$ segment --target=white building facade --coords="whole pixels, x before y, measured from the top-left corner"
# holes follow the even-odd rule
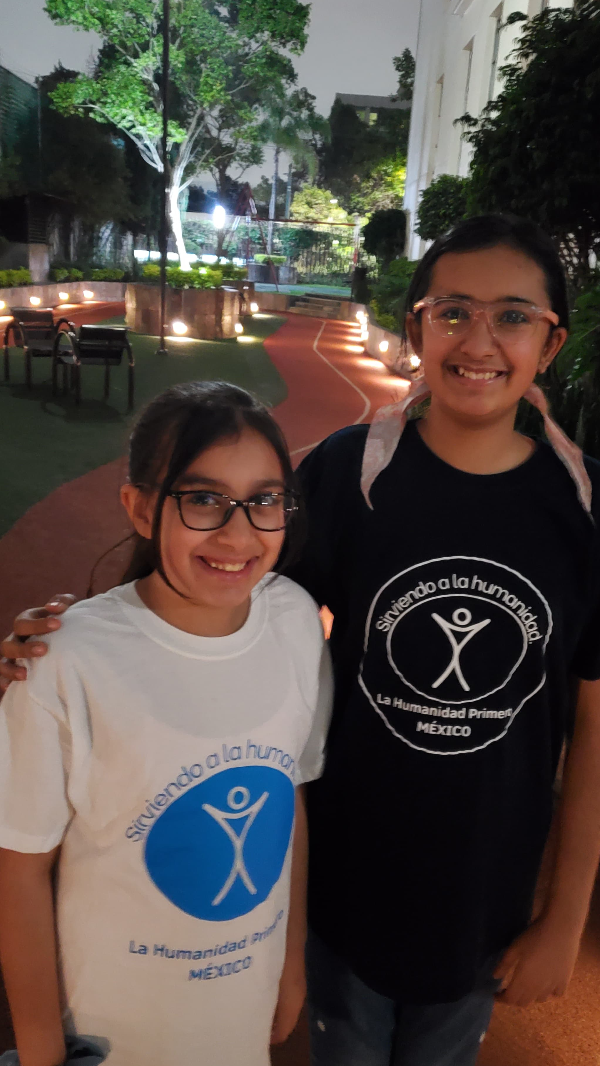
[[[404,205],[407,215],[407,254],[410,259],[420,259],[427,244],[414,232],[415,220],[421,193],[436,178],[443,174],[466,176],[469,171],[471,148],[461,137],[462,129],[453,122],[467,112],[476,117],[501,88],[498,72],[515,46],[521,29],[520,24],[504,25],[508,16],[517,11],[532,17],[546,7],[572,7],[574,0],[436,0],[420,0],[420,14],[416,55],[415,81],[412,105]]]

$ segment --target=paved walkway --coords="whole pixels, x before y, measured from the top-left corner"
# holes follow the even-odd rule
[[[5,633],[15,612],[25,605],[40,603],[60,590],[85,595],[92,566],[102,553],[127,533],[118,493],[125,472],[122,460],[106,465],[64,485],[30,509],[0,541],[0,572],[2,576],[2,602],[0,608],[0,632]],[[297,462],[326,435],[348,424],[368,422],[377,407],[399,397],[404,386],[382,366],[350,349],[357,346],[355,330],[347,324],[290,315],[280,330],[265,340],[265,348],[288,386],[288,399],[274,409]],[[488,1037],[484,1044],[478,1066],[596,1066],[600,1061],[600,1016],[597,1006],[600,983],[600,901],[596,902],[568,998],[526,1010],[498,1008]],[[302,1024],[286,1046],[273,1052],[274,1066],[308,1066],[306,1025]],[[98,570],[97,590],[114,585],[123,569],[125,556],[116,554]],[[0,1016],[0,1052],[3,1047],[2,1023]],[[98,318],[107,312],[98,308]]]
[[[82,597],[87,591],[91,569],[102,554],[127,534],[127,523],[118,498],[125,471],[122,459],[102,466],[60,487],[27,511],[0,541],[0,572],[2,576],[2,598],[0,606],[0,632],[6,632],[16,611],[28,604],[41,603],[59,591],[71,591]],[[352,423],[369,420],[371,411],[399,395],[403,384],[374,361],[349,350],[348,345],[356,347],[355,331],[346,324],[291,316],[284,326],[265,341],[265,347],[288,386],[289,398],[273,410],[289,440],[296,462],[330,432]],[[124,567],[124,554],[116,552],[98,569],[96,591],[109,587],[117,581]]]

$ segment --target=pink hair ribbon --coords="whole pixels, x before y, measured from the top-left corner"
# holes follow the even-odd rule
[[[380,408],[376,413],[369,429],[364,452],[361,476],[361,490],[369,508],[373,510],[370,498],[370,490],[378,475],[389,465],[406,425],[408,411],[430,395],[430,389],[422,376],[412,383],[406,395],[397,403]],[[592,489],[590,478],[585,467],[581,450],[575,443],[571,441],[550,416],[547,399],[541,389],[533,383],[524,397],[541,412],[548,440],[557,455],[565,465],[576,486],[578,498],[587,513],[591,515]]]

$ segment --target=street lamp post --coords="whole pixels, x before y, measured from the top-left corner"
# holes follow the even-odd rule
[[[163,26],[162,83],[161,88],[163,115],[162,146],[163,176],[161,202],[160,240],[160,340],[157,354],[168,355],[165,340],[166,299],[166,279],[168,234],[167,211],[168,187],[169,176],[168,171],[168,114],[170,63],[170,0],[163,0]]]

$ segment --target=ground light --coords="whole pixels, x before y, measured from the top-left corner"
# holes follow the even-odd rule
[[[346,346],[347,350],[361,355],[364,351],[364,347],[361,345],[356,345],[350,344]]]
[[[416,355],[414,354],[409,357],[409,362],[412,368],[417,369],[421,364],[421,359]]]
[[[63,292],[59,292],[58,295],[59,299],[64,302],[69,300],[69,293]]]
[[[175,320],[172,324],[172,329],[174,334],[178,336],[184,336],[188,331],[188,327],[183,321],[179,320]]]
[[[259,307],[258,303],[254,302],[253,301],[250,305],[250,310],[253,315],[259,311]]]
[[[31,305],[34,306],[39,306],[41,303],[41,298],[36,296],[31,296],[29,299]]]
[[[236,334],[241,334],[244,332],[244,328],[242,324],[238,322],[239,323],[236,323],[234,327]]]
[[[379,344],[379,351],[383,353],[387,352],[389,348],[389,342],[386,340],[382,340]]]
[[[6,308],[6,304],[5,301],[1,300],[0,301],[0,310],[4,310]]]
[[[85,290],[84,289],[83,294],[84,299],[89,300],[93,299],[94,297],[94,292],[90,290]]]

